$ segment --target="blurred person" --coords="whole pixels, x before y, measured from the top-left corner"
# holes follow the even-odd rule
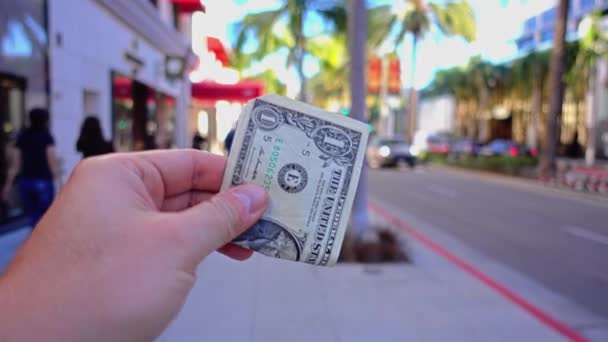
[[[194,133],[192,140],[192,148],[198,150],[205,150],[206,148],[206,144],[207,140],[205,136],[204,138],[198,131]]]
[[[47,110],[36,107],[29,112],[30,125],[19,133],[15,144],[15,148],[11,148],[9,158],[10,164],[2,193],[3,200],[7,202],[15,177],[17,181],[17,185],[21,201],[30,223],[33,228],[49,207],[53,199],[55,192],[53,180],[59,175],[59,168],[54,146],[55,142],[48,128],[49,114]]]
[[[85,118],[81,127],[80,134],[76,146],[77,151],[81,153],[84,158],[114,152],[114,148],[112,143],[104,139],[99,119],[94,116],[89,116]]]
[[[224,146],[226,153],[227,154],[231,153],[230,152],[234,137],[235,133],[235,128],[232,128],[228,133],[224,141]]]
[[[197,266],[207,256],[216,250],[238,260],[247,259],[253,252],[229,243],[257,221],[268,207],[268,195],[260,186],[242,185],[219,192],[226,162],[224,157],[194,150],[171,150],[107,155],[85,159],[77,166],[50,209],[0,278],[0,341],[153,341],[158,337],[180,310],[195,283]]]

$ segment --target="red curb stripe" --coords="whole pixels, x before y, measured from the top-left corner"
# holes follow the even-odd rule
[[[546,325],[572,341],[579,342],[585,342],[589,340],[574,330],[566,325],[527,301],[509,289],[499,283],[470,264],[461,259],[427,237],[411,226],[388,213],[385,209],[374,203],[370,202],[369,208],[383,218],[401,229],[407,233],[427,247],[448,260],[468,273],[472,276],[496,291],[504,297],[524,310]]]

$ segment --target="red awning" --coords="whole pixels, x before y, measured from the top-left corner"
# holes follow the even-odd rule
[[[202,3],[201,0],[172,0],[173,3],[177,5],[179,12],[184,13],[191,13],[196,11],[200,11],[205,12],[205,7]]]
[[[264,85],[262,81],[256,80],[244,80],[235,84],[229,85],[221,84],[210,81],[205,81],[192,84],[192,95],[193,99],[203,102],[212,103],[223,100],[231,102],[239,102],[243,103],[260,96],[264,94]]]
[[[229,57],[227,52],[224,46],[220,40],[214,37],[207,37],[207,49],[215,55],[217,60],[221,62],[223,66],[229,66]]]

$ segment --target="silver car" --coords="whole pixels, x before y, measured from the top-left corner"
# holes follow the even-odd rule
[[[410,167],[414,167],[416,163],[416,158],[410,152],[410,147],[403,138],[397,137],[372,137],[367,149],[367,162],[369,167],[376,168],[395,166],[402,164],[406,165]]]

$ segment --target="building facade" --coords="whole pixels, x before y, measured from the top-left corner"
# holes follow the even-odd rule
[[[521,53],[527,53],[537,49],[542,49],[550,47],[552,43],[554,26],[557,18],[557,7],[552,7],[537,15],[529,18],[524,22],[521,36],[516,41],[518,49]],[[586,15],[597,10],[604,10],[608,8],[608,0],[571,0],[569,7],[569,17],[567,29],[567,39],[571,40],[579,38],[577,36],[578,23]]]
[[[200,0],[21,0],[0,2],[0,143],[0,181],[4,182],[8,166],[7,149],[13,144],[18,131],[27,125],[27,112],[34,107],[47,108],[51,115],[50,128],[56,144],[56,150],[62,166],[62,180],[66,178],[82,156],[75,150],[80,128],[85,116],[95,116],[100,120],[105,138],[113,142],[116,150],[123,151],[157,148],[186,147],[188,143],[188,132],[195,128],[188,127],[190,108],[190,84],[188,72],[195,60],[191,47],[191,17],[193,12],[205,10]],[[1,205],[0,222],[19,213],[17,198]]]
[[[86,116],[95,116],[100,119],[104,133],[111,140],[118,151],[139,150],[157,148],[184,147],[186,143],[187,122],[186,117],[190,101],[190,83],[184,71],[191,50],[186,38],[190,29],[182,17],[190,13],[180,13],[179,6],[168,0],[136,0],[132,1],[114,0],[49,0],[48,5],[49,26],[50,104],[52,131],[56,137],[58,154],[62,160],[65,176],[77,164],[81,157],[75,149],[81,123]]]
[[[593,79],[597,84],[593,86],[593,93],[587,92],[585,107],[585,129],[582,134],[578,134],[580,119],[575,111],[566,109],[572,109],[573,105],[566,103],[564,112],[562,116],[562,127],[560,139],[565,143],[575,140],[582,142],[586,145],[588,138],[594,139],[597,155],[608,159],[608,89],[605,85],[608,80],[608,60],[604,59],[598,62],[594,69],[596,74]],[[526,20],[523,25],[522,35],[516,41],[519,53],[523,55],[534,51],[548,49],[552,44],[554,27],[557,15],[557,7],[552,7]],[[571,41],[579,39],[579,24],[584,16],[599,10],[604,16],[601,27],[608,32],[608,21],[605,16],[608,11],[608,0],[570,0],[566,39]],[[594,127],[592,136],[589,136],[590,127]],[[588,99],[592,99],[591,104]]]

